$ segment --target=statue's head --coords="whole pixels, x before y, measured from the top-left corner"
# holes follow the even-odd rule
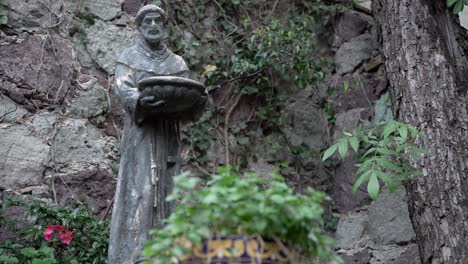
[[[167,21],[167,16],[164,10],[159,7],[155,5],[146,5],[139,10],[136,17],[136,23],[139,31],[143,36],[148,43],[153,44],[160,44],[164,38],[165,30],[165,25]]]

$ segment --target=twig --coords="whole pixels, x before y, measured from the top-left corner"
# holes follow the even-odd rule
[[[112,200],[111,200],[106,208],[104,215],[101,216],[100,220],[103,221],[107,216],[114,202],[114,198],[113,196]]]
[[[55,181],[52,177],[51,179],[51,184],[53,193],[54,199],[55,204],[58,204],[57,195],[55,187],[55,185],[54,181]]]
[[[229,127],[230,117],[237,106],[242,96],[242,93],[240,93],[235,102],[226,114],[225,118],[224,131],[225,151],[225,165],[228,165],[229,163],[229,136],[228,131]]]
[[[40,72],[43,66],[43,58],[45,51],[45,45],[49,37],[49,34],[47,34],[41,48],[42,49],[40,58],[40,62],[39,67],[37,71],[36,80],[34,88],[34,93],[38,92],[37,91],[37,87],[39,79]]]
[[[361,81],[360,76],[361,75],[357,75],[358,80],[359,82],[359,86],[363,93],[368,103],[371,108],[373,107],[373,105],[368,96],[367,93],[364,88]],[[372,111],[372,118],[374,114]]]
[[[268,16],[269,19],[272,15],[273,15],[278,4],[279,0],[276,0],[274,3],[274,4],[271,11],[270,12]]]
[[[108,110],[111,114],[111,118],[112,124],[116,134],[117,139],[119,140],[121,139],[121,135],[120,131],[117,126],[115,122],[114,118],[112,114],[112,104],[110,96],[111,85],[111,76],[109,73],[108,75],[107,90],[106,94],[108,107]]]
[[[6,106],[6,102],[4,105],[4,111],[5,113],[0,116],[0,123],[2,123],[5,117],[10,114],[16,112],[18,107],[16,103],[14,104],[15,108],[16,109],[7,112]],[[3,93],[2,94],[0,90],[0,97],[2,100],[3,102],[5,99]]]

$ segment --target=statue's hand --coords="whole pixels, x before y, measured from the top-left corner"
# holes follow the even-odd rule
[[[158,108],[164,105],[166,101],[162,100],[157,100],[155,96],[145,96],[139,99],[139,101],[140,105],[144,108],[149,109],[153,109]]]

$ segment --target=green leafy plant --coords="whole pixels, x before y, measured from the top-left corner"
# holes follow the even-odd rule
[[[195,1],[182,1],[168,10],[173,18],[169,23],[168,42],[172,49],[186,59],[190,68],[199,73],[204,79],[208,89],[214,96],[214,104],[209,108],[208,113],[200,122],[189,124],[182,129],[182,141],[190,147],[190,161],[201,163],[214,138],[224,137],[223,143],[225,152],[250,152],[252,138],[259,135],[252,132],[279,130],[285,120],[284,106],[289,94],[298,87],[303,88],[315,84],[324,78],[323,69],[327,64],[317,55],[317,25],[321,20],[313,20],[318,13],[317,9],[323,6],[320,1],[297,1],[291,4],[299,16],[285,18],[281,13],[282,20],[274,17],[281,12],[272,1],[193,0]],[[230,120],[231,115],[243,101],[248,101],[252,108],[251,116],[243,121],[243,127]],[[231,148],[228,138],[233,135],[238,139],[237,149]],[[204,21],[211,25],[209,29],[198,21]],[[233,157],[231,161],[240,161],[242,157]]]
[[[223,167],[202,187],[199,179],[183,174],[175,178],[175,189],[168,199],[180,202],[171,216],[167,219],[164,228],[150,231],[154,238],[146,244],[143,254],[151,258],[147,263],[170,263],[170,260],[179,259],[189,252],[185,242],[189,241],[195,245],[200,245],[203,239],[208,239],[214,235],[224,236],[236,234],[251,236],[259,235],[265,239],[281,240],[296,251],[306,256],[316,256],[322,259],[329,259],[334,257],[332,247],[332,240],[321,232],[323,210],[321,203],[329,198],[324,193],[316,191],[310,188],[303,194],[294,194],[278,173],[274,173],[271,178],[258,177],[254,172],[240,176],[229,167]]]
[[[468,4],[468,0],[447,0],[447,5],[448,7],[453,9],[453,13],[456,14],[462,12],[466,4],[467,6]]]
[[[0,248],[0,263],[13,264],[53,264],[58,263],[54,255],[55,249],[47,246],[42,246],[38,249],[30,247],[24,247],[18,244],[12,244],[10,245],[4,245],[3,248]],[[7,251],[11,251],[15,252],[14,257],[6,255]]]
[[[353,193],[365,182],[367,182],[367,190],[369,195],[373,200],[377,199],[381,187],[380,185],[382,181],[385,187],[392,191],[403,181],[419,173],[409,163],[408,158],[418,159],[423,155],[430,155],[430,153],[413,145],[410,142],[420,136],[420,132],[413,126],[394,121],[381,123],[374,127],[365,129],[358,129],[355,135],[345,132],[343,137],[325,151],[322,160],[324,161],[330,158],[335,153],[339,153],[339,157],[344,159],[348,156],[350,148],[359,155],[360,164],[355,165],[359,168],[356,173],[358,177],[353,187]]]
[[[0,0],[0,26],[2,25],[6,25],[8,22],[8,7],[9,1],[7,0]]]
[[[56,263],[67,264],[90,263],[94,264],[105,263],[107,256],[109,228],[109,221],[98,221],[95,217],[90,214],[86,208],[82,206],[75,209],[64,208],[36,201],[14,200],[10,199],[3,202],[0,214],[3,226],[9,227],[9,230],[19,236],[13,241],[8,241],[0,244],[0,255],[5,259],[9,258],[21,260],[25,257],[36,258],[40,256],[45,257],[42,253],[47,252],[48,258],[53,258],[58,262],[32,262],[33,264],[40,263]],[[22,225],[23,227],[18,229],[15,224],[17,220],[9,219],[4,215],[5,209],[12,206],[23,208],[27,215],[27,219]],[[54,226],[58,230],[65,229],[60,234],[60,241],[47,236],[46,231]],[[31,252],[30,256],[25,256],[23,252]],[[22,261],[18,263],[30,263]],[[51,248],[53,252],[48,249],[46,248]]]

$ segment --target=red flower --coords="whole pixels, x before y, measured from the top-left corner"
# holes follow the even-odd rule
[[[73,230],[72,232],[60,233],[59,232],[59,237],[62,243],[69,245],[71,242],[74,234]]]
[[[52,238],[52,235],[54,231],[54,226],[49,226],[45,229],[44,234],[44,239],[48,241]]]
[[[62,243],[69,245],[71,242],[73,238],[74,233],[73,231],[69,232],[69,228],[68,227],[64,228],[63,226],[57,225],[50,225],[49,227],[48,225],[44,232],[44,239],[48,241],[51,240],[54,231],[57,231],[59,234],[59,239],[60,239]]]

